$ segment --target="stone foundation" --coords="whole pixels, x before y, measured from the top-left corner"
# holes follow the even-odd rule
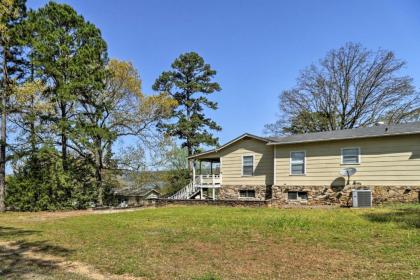
[[[219,190],[218,199],[221,200],[263,200],[270,199],[271,197],[271,186],[261,185],[256,186],[244,185],[223,185]],[[246,198],[240,197],[240,190],[255,190],[255,198]]]
[[[351,185],[337,187],[331,186],[313,186],[277,185],[273,186],[259,185],[255,186],[249,185],[223,185],[218,190],[217,200],[242,201],[260,201],[271,200],[268,204],[273,206],[294,205],[306,205],[310,206],[319,205],[345,206],[352,207],[352,189],[367,189],[372,190],[372,199],[374,205],[391,202],[412,202],[410,203],[420,202],[420,186],[373,186]],[[288,191],[307,192],[307,200],[288,200]],[[240,190],[255,190],[255,198],[248,198],[240,197]]]
[[[204,200],[194,199],[183,200],[165,199],[153,199],[154,204],[151,206],[161,207],[173,205],[184,205],[188,206],[195,205],[206,205],[219,206],[242,207],[269,207],[271,204],[270,200],[248,200],[244,199],[238,200],[237,199],[233,200],[216,200],[208,199]]]
[[[329,205],[352,206],[352,189],[367,189],[372,190],[372,194],[373,204],[380,204],[388,202],[419,202],[420,198],[420,187],[406,186],[372,186],[348,185],[343,187],[325,186],[293,186],[286,185],[282,186],[272,186],[271,190],[272,194],[272,202],[273,206],[278,205],[278,206],[288,204],[317,205]],[[290,191],[307,192],[308,200],[288,200],[288,192]]]

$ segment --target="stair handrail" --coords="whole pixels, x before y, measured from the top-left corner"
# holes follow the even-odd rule
[[[171,196],[170,195],[169,199],[188,199],[190,195],[192,195],[198,188],[195,186],[194,186],[193,182],[190,182],[188,185],[181,189]]]

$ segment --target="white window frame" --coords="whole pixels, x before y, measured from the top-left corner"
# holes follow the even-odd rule
[[[306,174],[306,152],[305,150],[301,150],[299,151],[290,151],[289,156],[289,175],[292,176],[305,176]],[[304,167],[304,173],[302,174],[292,174],[292,153],[304,153],[304,163],[303,161]]]
[[[341,164],[344,165],[358,165],[360,164],[362,159],[361,156],[361,148],[359,147],[345,147],[341,148]],[[358,151],[358,163],[344,163],[344,157],[343,150],[347,150],[345,149],[357,149]]]
[[[254,176],[255,168],[255,155],[253,154],[244,154],[243,156],[242,154],[241,160],[242,158],[241,171],[241,176],[244,177],[250,177]],[[244,166],[244,157],[248,157],[251,156],[253,158],[252,161],[253,162],[252,175],[245,175],[243,174]]]

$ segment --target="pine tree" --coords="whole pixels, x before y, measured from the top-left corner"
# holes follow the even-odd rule
[[[33,63],[47,86],[46,93],[54,107],[54,114],[50,115],[51,130],[60,136],[56,143],[61,146],[63,169],[66,170],[68,166],[67,158],[69,149],[79,152],[77,145],[72,145],[71,136],[74,130],[78,98],[83,95],[88,95],[95,91],[103,88],[103,82],[105,74],[105,67],[107,60],[107,49],[105,41],[102,39],[100,30],[87,21],[68,5],[51,2],[36,11],[29,13],[28,24],[32,37],[31,43]]]
[[[206,107],[212,110],[217,110],[217,103],[208,99],[206,96],[222,89],[219,84],[211,81],[217,72],[212,69],[210,65],[205,63],[203,58],[193,51],[182,55],[171,64],[172,71],[163,72],[153,85],[154,90],[166,93],[173,97],[179,104],[173,111],[172,119],[176,122],[167,122],[159,124],[161,129],[171,136],[175,136],[183,141],[182,146],[187,148],[188,155],[194,154],[199,148],[201,144],[209,145],[213,146],[218,144],[218,139],[212,135],[211,130],[220,131],[221,127],[213,120],[205,116],[204,109]]]
[[[5,210],[5,180],[6,174],[5,172],[7,159],[6,155],[7,141],[7,121],[10,110],[9,100],[14,92],[16,84],[21,78],[22,74],[22,47],[20,43],[17,25],[18,26],[21,24],[26,14],[25,0],[2,0],[0,3],[0,61],[1,65],[0,76],[0,88],[1,92],[0,99],[1,123],[0,136],[0,212]]]

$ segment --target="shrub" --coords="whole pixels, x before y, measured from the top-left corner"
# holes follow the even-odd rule
[[[34,155],[30,158],[23,161],[19,167],[15,168],[13,175],[8,177],[6,193],[6,206],[14,210],[23,211],[57,210],[62,209],[78,209],[87,207],[90,201],[96,201],[96,193],[93,172],[91,165],[87,164],[82,160],[77,158],[69,157],[69,169],[65,171],[62,168],[61,158],[59,153],[52,147],[47,146],[42,148]]]

